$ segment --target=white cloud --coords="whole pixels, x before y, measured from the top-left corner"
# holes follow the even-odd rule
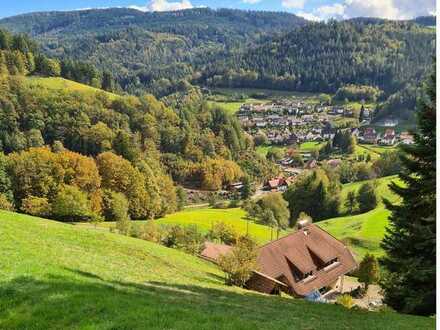
[[[251,4],[255,4],[260,2],[262,0],[242,0],[243,3]]]
[[[282,0],[282,6],[287,8],[296,9],[300,9],[304,8],[304,7],[306,0]]]
[[[409,19],[419,16],[432,14],[435,10],[435,0],[349,0],[345,0],[341,3],[337,3],[330,5],[321,6],[308,13],[303,12],[299,13],[302,17],[308,16],[316,19],[327,20],[331,18],[340,19],[344,19],[358,17],[373,17],[393,19]]]
[[[147,5],[143,6],[137,6],[133,5],[128,7],[130,8],[145,12],[150,11],[173,11],[193,8],[193,6],[189,0],[183,0],[180,2],[169,2],[166,0],[151,0]]]
[[[316,15],[322,19],[328,19],[332,17],[335,17],[340,18],[344,16],[344,12],[346,8],[344,5],[338,3],[331,5],[327,5],[319,7],[316,10]]]
[[[312,21],[321,21],[321,19],[320,17],[315,15],[311,13],[303,12],[302,11],[297,13],[296,14],[296,15],[302,17],[307,20]]]

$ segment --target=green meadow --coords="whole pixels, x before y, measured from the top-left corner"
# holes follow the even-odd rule
[[[339,239],[343,241],[354,251],[356,259],[360,260],[367,253],[371,253],[377,256],[383,255],[383,251],[379,244],[384,237],[386,228],[389,223],[390,212],[383,205],[382,199],[385,198],[393,202],[398,202],[398,198],[391,192],[388,186],[391,181],[399,182],[397,176],[392,176],[388,177],[382,178],[373,181],[379,200],[378,208],[362,214],[338,217],[319,222],[318,225]],[[344,185],[341,194],[341,208],[342,212],[346,212],[344,202],[349,191],[357,191],[364,182],[363,181]]]
[[[103,231],[95,231],[80,227],[9,212],[0,211],[0,329],[226,329],[320,329],[324,330],[345,329],[435,329],[435,319],[387,312],[371,312],[345,309],[341,306],[313,303],[300,299],[265,295],[223,285],[223,274],[212,264],[190,255],[149,242]]]
[[[182,211],[167,215],[165,217],[153,220],[157,225],[169,227],[174,225],[185,226],[195,226],[199,232],[206,234],[216,222],[222,222],[231,226],[240,234],[247,234],[254,238],[258,243],[262,244],[266,243],[272,239],[276,239],[276,231],[267,226],[256,223],[252,220],[246,219],[246,213],[242,208],[215,209],[207,207],[200,208],[189,208]],[[98,224],[98,229],[108,229],[115,226],[115,222],[104,222]],[[90,228],[94,228],[94,225],[87,223],[77,223],[76,225]],[[280,235],[284,235],[289,232],[281,230]],[[133,223],[146,223],[146,221],[137,221]]]
[[[110,99],[114,99],[118,97],[116,94],[104,91],[103,90],[86,85],[59,77],[40,77],[33,76],[29,77],[26,77],[25,82],[27,84],[30,86],[35,87],[41,86],[50,90],[66,90],[79,92],[92,93],[94,94],[99,93],[103,93],[109,97]]]

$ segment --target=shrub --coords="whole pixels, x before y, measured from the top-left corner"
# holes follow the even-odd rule
[[[0,210],[4,210],[11,211],[13,210],[13,206],[11,202],[8,200],[4,194],[0,194]]]
[[[378,177],[388,176],[398,174],[401,170],[402,166],[398,150],[393,152],[386,152],[381,154],[380,158],[376,160],[373,164],[374,171],[375,171]]]
[[[22,200],[21,209],[21,211],[28,214],[36,216],[43,217],[49,216],[51,212],[51,206],[47,198],[41,197],[32,196],[28,196]]]
[[[183,210],[188,201],[188,197],[186,191],[180,186],[179,185],[176,189],[177,203],[177,210],[179,211]]]
[[[150,220],[145,224],[140,224],[133,226],[131,233],[131,236],[141,239],[156,243],[162,243],[162,239],[165,237],[166,233],[162,228],[156,224],[154,220]]]
[[[348,193],[345,201],[344,204],[347,209],[349,214],[353,214],[354,211],[356,207],[357,202],[356,197],[356,195],[354,191],[349,191]]]
[[[353,307],[354,303],[352,297],[348,294],[344,294],[340,296],[337,299],[336,303],[339,305],[341,305],[349,309],[350,309]]]
[[[219,257],[218,264],[225,274],[225,283],[228,285],[234,285],[243,287],[251,275],[253,270],[256,270],[257,264],[257,244],[249,238],[246,237],[239,240],[230,253]]]
[[[127,199],[124,194],[116,192],[109,190],[104,190],[103,199],[103,215],[107,221],[118,221],[122,219],[129,218],[128,209],[129,211],[129,203]]]
[[[186,252],[194,255],[198,255],[202,251],[204,242],[204,238],[202,234],[198,232],[196,226],[181,227],[176,225],[171,227],[163,241],[163,244],[168,247],[175,248],[182,250]]]
[[[230,244],[235,244],[239,235],[237,231],[230,225],[223,222],[216,222],[212,227],[208,233],[208,238],[211,240],[218,240],[225,244],[232,245]]]
[[[288,227],[290,214],[288,207],[288,203],[283,197],[282,193],[271,193],[262,197],[257,203],[263,211],[260,217],[261,222],[273,227],[273,224],[279,229],[284,229]],[[271,222],[271,218],[263,215],[267,213],[267,211],[271,211],[276,223],[269,223],[267,221]]]
[[[76,220],[88,220],[91,218],[92,214],[90,207],[90,203],[88,199],[86,194],[74,186],[66,185],[62,185],[52,204],[52,214],[57,218],[61,220],[75,221]]]
[[[237,199],[232,199],[229,203],[228,207],[231,208],[236,208],[240,206],[240,201]]]
[[[359,278],[359,281],[364,284],[365,291],[367,291],[370,284],[375,283],[379,280],[379,265],[377,260],[374,255],[368,254],[366,254],[361,262],[359,266],[358,274]]]

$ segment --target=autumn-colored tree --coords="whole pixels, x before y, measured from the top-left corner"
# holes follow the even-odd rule
[[[257,270],[257,247],[256,243],[249,239],[240,239],[231,252],[228,253],[219,257],[218,263],[220,267],[224,272],[226,276],[224,281],[229,285],[244,286],[251,275],[253,270]]]
[[[140,219],[153,218],[156,214],[157,210],[149,208],[151,197],[146,190],[145,178],[143,174],[137,169],[127,160],[110,152],[101,153],[97,158],[97,164],[102,180],[102,187],[117,192],[121,192],[127,197],[130,206],[129,209],[130,216],[134,219]]]
[[[11,179],[14,192],[14,198],[19,207],[23,199],[29,196],[42,197],[50,199],[54,198],[58,192],[60,184],[64,183],[65,171],[63,167],[57,160],[57,155],[51,152],[48,148],[43,147],[41,148],[32,148],[26,151],[9,155],[9,162],[8,171]]]
[[[101,183],[101,178],[95,161],[93,158],[81,155],[81,154],[65,150],[57,154],[57,160],[64,169],[64,183],[70,185],[76,186],[83,191],[90,193],[97,191],[100,187]]]
[[[13,205],[8,199],[5,195],[0,193],[0,210],[4,210],[11,211],[13,210]]]
[[[51,213],[51,206],[47,198],[43,197],[29,196],[22,200],[21,207],[21,211],[28,214],[41,217],[46,217],[50,215]]]
[[[220,190],[225,185],[230,184],[240,179],[243,175],[243,173],[239,166],[234,162],[229,160],[219,159],[209,159],[202,164],[200,169],[201,173],[202,187],[209,190]]]

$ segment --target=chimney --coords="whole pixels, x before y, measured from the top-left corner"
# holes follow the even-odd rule
[[[299,230],[304,228],[311,224],[311,223],[310,219],[302,219],[297,222],[297,229]]]

